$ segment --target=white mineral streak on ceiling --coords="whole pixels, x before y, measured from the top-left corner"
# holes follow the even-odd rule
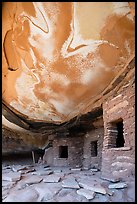
[[[119,15],[123,15],[121,16],[128,15],[126,16],[132,20],[133,19],[131,14],[128,2],[113,2],[113,5],[115,13]]]
[[[4,4],[2,14],[3,18],[2,33],[3,51],[2,55],[3,77],[2,84],[3,82],[3,100],[13,108],[26,116],[30,119],[43,121],[59,123],[69,120],[77,115],[83,113],[87,103],[103,91],[125,65],[127,61],[134,52],[134,22],[131,15],[128,2],[48,2],[9,2]],[[88,111],[92,110],[92,102],[91,104]],[[8,70],[9,68],[15,71]]]

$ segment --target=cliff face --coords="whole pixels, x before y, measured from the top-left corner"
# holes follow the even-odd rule
[[[134,11],[133,4],[128,5],[128,2],[62,2],[9,2],[3,3],[2,10],[2,89],[3,111],[4,118],[3,122],[5,126],[11,127],[11,122],[25,129],[32,130],[38,129],[43,124],[47,130],[62,124],[72,120],[74,118],[92,111],[95,108],[101,105],[105,94],[110,92],[118,84],[125,78],[120,78],[128,69],[127,67],[134,57]]]

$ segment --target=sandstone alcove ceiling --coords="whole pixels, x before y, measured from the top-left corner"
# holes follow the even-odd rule
[[[92,122],[96,117],[100,117],[102,111],[101,105],[113,89],[117,92],[120,87],[128,82],[134,71],[134,57],[135,53],[134,48],[134,11],[132,3],[124,2],[7,2],[2,4],[2,86],[3,120],[3,128],[13,132],[11,137],[18,138],[16,132],[20,133],[26,143],[32,145],[24,135],[32,141],[33,145],[41,147],[47,144],[48,135],[59,134],[69,134],[72,130],[76,129],[84,133],[86,128],[93,128]]]

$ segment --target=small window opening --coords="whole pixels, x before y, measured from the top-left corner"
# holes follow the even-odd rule
[[[96,157],[97,155],[97,141],[92,141],[91,144],[91,155],[92,157]]]
[[[124,147],[125,139],[124,141],[123,130],[123,120],[118,122],[117,121],[116,125],[118,133],[117,132],[116,143],[116,147]]]
[[[68,146],[59,146],[59,158],[68,158]]]

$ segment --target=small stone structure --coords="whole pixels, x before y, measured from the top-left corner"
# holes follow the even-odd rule
[[[96,120],[94,126],[95,128],[86,134],[82,136],[72,137],[55,137],[53,140],[52,145],[49,149],[45,150],[45,154],[43,158],[49,165],[57,166],[82,167],[86,169],[92,168],[96,168],[101,169],[102,154],[103,140],[104,134],[103,121],[103,117],[101,116],[100,118]]]
[[[44,157],[44,160],[46,160],[48,164],[55,166],[63,166],[78,167],[82,166],[83,149],[83,145],[84,139],[83,137],[79,137],[75,138],[76,137],[66,138],[58,137],[53,140],[53,147],[49,149],[49,150]]]

